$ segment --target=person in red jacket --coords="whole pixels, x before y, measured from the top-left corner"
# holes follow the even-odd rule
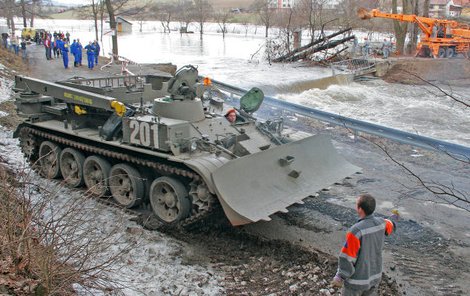
[[[51,41],[49,36],[48,35],[44,41],[44,44],[46,56],[46,59],[49,60],[51,59],[51,45],[52,47]]]

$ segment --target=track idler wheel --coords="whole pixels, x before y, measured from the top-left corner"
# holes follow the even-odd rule
[[[168,224],[174,224],[188,217],[191,209],[191,203],[188,197],[188,192],[184,185],[179,180],[169,177],[160,177],[153,181],[150,188],[150,201],[153,211],[159,220]]]
[[[71,187],[80,187],[84,183],[83,174],[83,166],[85,159],[84,155],[80,152],[74,149],[70,148],[65,148],[60,155],[60,170],[66,184]]]
[[[131,208],[136,206],[140,204],[144,197],[145,188],[144,181],[141,176],[141,175],[136,169],[129,165],[125,164],[117,164],[112,167],[110,171],[109,185],[111,194],[117,203],[122,206],[127,208]]]
[[[111,166],[108,161],[100,157],[96,156],[91,156],[86,158],[83,167],[83,173],[84,181],[90,193],[95,196],[100,197],[105,196],[108,192],[108,185],[109,177]]]
[[[41,175],[47,178],[52,179],[60,177],[60,162],[59,158],[62,150],[59,146],[52,142],[48,141],[45,141],[41,143],[39,150],[39,162],[40,166],[39,170]]]
[[[36,137],[23,128],[20,132],[19,139],[21,149],[26,159],[32,163],[34,163],[38,158],[39,146]]]

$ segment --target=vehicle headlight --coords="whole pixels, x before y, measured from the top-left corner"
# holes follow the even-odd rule
[[[190,146],[190,150],[193,151],[195,151],[197,148],[197,142],[196,141],[192,141]]]

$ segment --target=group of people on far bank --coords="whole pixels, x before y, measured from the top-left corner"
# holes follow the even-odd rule
[[[84,48],[79,39],[74,39],[71,45],[68,38],[62,38],[58,36],[60,35],[55,35],[52,42],[52,35],[49,33],[43,43],[45,48],[46,54],[46,59],[49,60],[53,59],[52,57],[52,53],[54,54],[54,58],[59,58],[62,54],[63,64],[65,69],[69,69],[69,53],[73,55],[74,61],[74,67],[82,66],[83,50],[87,51],[86,52],[88,64],[88,68],[92,70],[98,63],[99,54],[100,50],[100,46],[97,40],[93,42],[90,41]]]
[[[3,33],[1,34],[2,38],[2,45],[5,49],[10,50],[16,54],[18,56],[21,50],[23,60],[27,59],[26,45],[26,41],[25,39],[18,36],[13,35],[11,36],[7,33]]]

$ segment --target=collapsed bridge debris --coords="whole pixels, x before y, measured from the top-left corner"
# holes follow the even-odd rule
[[[355,36],[351,34],[352,28],[350,27],[320,38],[306,45],[293,50],[286,54],[277,58],[273,59],[273,62],[293,62],[304,59],[308,58],[315,53],[325,50],[331,49],[336,47],[346,42],[355,38]],[[350,35],[340,39],[332,39],[342,34]],[[344,48],[339,50],[340,51],[333,54],[336,55],[340,52],[344,51]]]

